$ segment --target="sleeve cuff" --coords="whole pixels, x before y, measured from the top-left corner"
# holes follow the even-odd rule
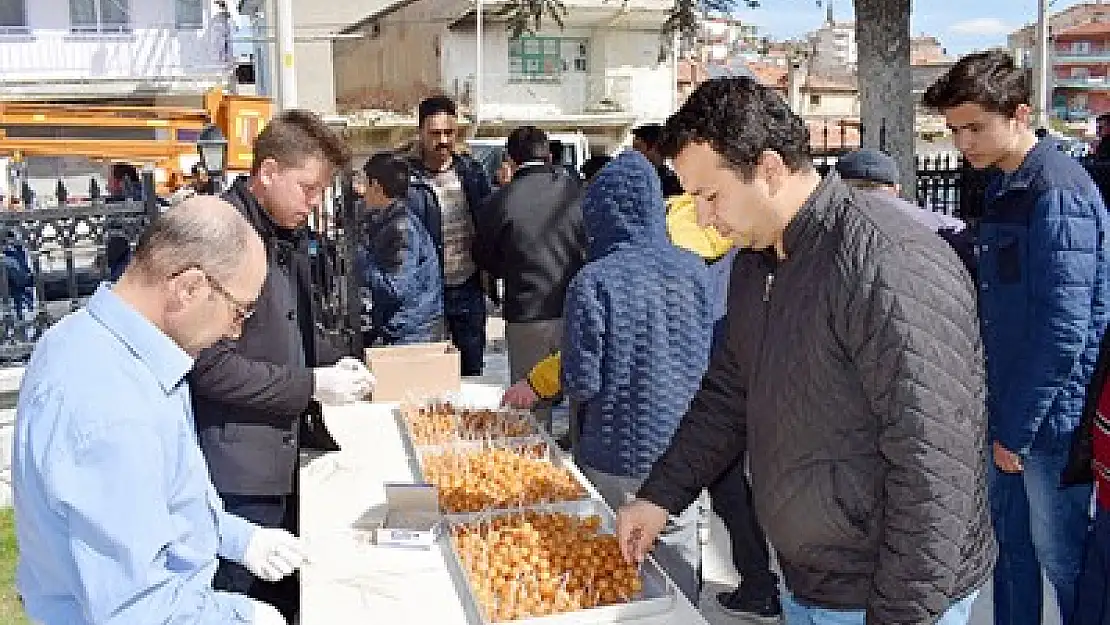
[[[224,558],[241,564],[251,538],[256,528],[254,524],[240,517],[226,511],[221,508],[219,512],[220,542],[218,550],[218,555]]]
[[[679,515],[692,503],[693,499],[688,500],[672,489],[668,489],[650,474],[648,479],[644,482],[636,493],[636,498],[648,501],[666,509],[670,515],[675,516]]]
[[[561,392],[560,378],[561,360],[560,353],[556,352],[538,363],[530,372],[527,379],[532,388],[541,399],[549,400],[557,396]]]
[[[255,601],[244,594],[219,591],[215,591],[216,600],[226,608],[221,612],[229,612],[237,619],[227,625],[251,625],[254,623],[255,611]]]

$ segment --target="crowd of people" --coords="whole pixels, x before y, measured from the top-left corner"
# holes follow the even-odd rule
[[[532,125],[511,132],[497,187],[459,146],[458,110],[449,97],[428,97],[419,106],[419,139],[410,150],[376,153],[361,168],[356,261],[368,346],[452,340],[466,376],[483,373],[488,296],[498,283],[512,381],[502,402],[532,410],[549,431],[553,404],[569,404],[570,429],[560,441],[616,513],[623,556],[634,563],[651,553],[695,606],[703,592],[699,528],[704,492],[728,531],[740,584],[714,598],[725,612],[807,625],[850,623],[966,623],[985,584],[991,583],[997,625],[1039,622],[1044,572],[1066,625],[1110,624],[1110,365],[1110,246],[1106,205],[1084,168],[1031,128],[1028,77],[1004,52],[987,52],[962,58],[925,93],[925,104],[945,115],[959,149],[972,167],[996,169],[981,221],[970,225],[901,200],[895,160],[873,149],[847,154],[824,177],[814,168],[807,125],[775,92],[748,78],[719,78],[702,83],[666,123],[635,129],[631,150],[586,161],[580,176],[553,159],[548,135]],[[17,413],[12,472],[20,562],[17,582],[30,618],[46,625],[121,623],[296,623],[299,611],[296,572],[306,557],[297,532],[297,450],[336,445],[320,428],[321,404],[363,399],[374,381],[364,366],[318,330],[305,225],[332,178],[351,159],[343,143],[313,113],[286,110],[269,123],[255,142],[252,172],[221,194],[185,198],[151,223],[114,285],[103,285],[84,308],[52,327],[40,341],[25,374]]]

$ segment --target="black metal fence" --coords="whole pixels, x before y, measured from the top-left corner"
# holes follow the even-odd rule
[[[45,330],[64,315],[79,308],[100,282],[112,277],[112,250],[122,257],[133,246],[148,222],[151,212],[144,202],[133,200],[111,203],[98,200],[81,206],[27,211],[0,212],[3,269],[0,273],[0,365],[23,362],[28,358],[35,343]]]
[[[313,295],[320,314],[317,320],[320,329],[334,344],[346,346],[352,353],[361,353],[364,324],[359,284],[355,268],[355,247],[360,220],[358,216],[357,197],[349,177],[342,177],[333,185],[330,202],[333,208],[330,214],[322,214],[311,224],[313,233],[310,249],[313,271]]]

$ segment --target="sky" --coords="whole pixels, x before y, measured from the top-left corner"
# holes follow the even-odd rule
[[[1038,0],[912,0],[911,30],[915,35],[924,33],[937,36],[949,54],[957,55],[994,46],[1004,46],[1009,33],[1036,19]],[[818,6],[818,0],[761,0],[762,7],[755,9],[738,9],[735,15],[759,26],[762,34],[778,39],[798,37],[819,27],[825,16],[825,0]],[[851,19],[851,0],[832,0],[835,20]],[[1083,0],[1055,0],[1049,9],[1054,12],[1078,3]]]

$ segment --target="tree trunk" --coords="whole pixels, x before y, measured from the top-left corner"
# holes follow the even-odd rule
[[[910,63],[910,18],[911,0],[854,0],[858,51],[858,70],[864,147],[882,149],[895,158],[900,169],[904,197],[916,202],[915,116],[915,101],[912,91]]]

